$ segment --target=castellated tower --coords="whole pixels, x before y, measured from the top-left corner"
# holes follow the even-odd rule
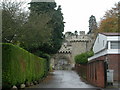
[[[80,33],[79,31],[80,35],[85,35],[85,31],[80,31]]]
[[[66,32],[65,35],[65,39],[59,51],[54,58],[54,67],[58,69],[59,68],[63,66],[65,66],[70,69],[73,67],[74,67],[75,63],[74,57],[77,55],[91,50],[92,44],[93,44],[91,36],[87,34],[85,34],[85,31],[81,31],[80,30],[79,35],[74,34],[70,32]],[[65,70],[65,67],[64,68]]]
[[[75,35],[72,35],[70,39],[69,40],[67,39],[71,44],[72,50],[71,49],[72,63],[74,67],[75,62],[74,57],[79,54],[89,51],[90,51],[90,50],[92,46],[92,42],[91,44],[92,38],[91,40],[90,36],[85,34],[85,31],[80,31],[79,34],[81,34],[76,37]]]

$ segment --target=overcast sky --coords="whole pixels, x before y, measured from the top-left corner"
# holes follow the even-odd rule
[[[109,10],[110,9],[112,8],[110,7],[114,7],[114,4],[119,2],[120,0],[55,0],[57,4],[57,5],[61,5],[62,9],[62,13],[64,14],[64,21],[66,22],[65,27],[65,32],[68,31],[74,32],[75,30],[80,31],[84,31],[88,32],[89,28],[88,25],[89,27],[89,22],[88,24],[89,18],[92,14],[93,15],[96,17],[97,22],[101,21],[100,20],[100,18],[102,18],[105,13],[105,11]]]

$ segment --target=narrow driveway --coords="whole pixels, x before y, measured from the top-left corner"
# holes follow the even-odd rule
[[[78,75],[75,71],[70,71],[58,70],[53,72],[43,81],[43,82],[37,85],[36,85],[29,88],[97,88],[93,86],[82,81]]]

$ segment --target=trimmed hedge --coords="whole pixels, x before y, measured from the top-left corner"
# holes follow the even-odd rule
[[[47,67],[48,62],[47,62],[48,60],[38,57],[19,47],[11,44],[2,44],[2,50],[3,48],[2,57],[2,84],[3,88],[11,88],[11,86],[15,85],[17,86],[23,83],[27,82],[31,82],[37,80],[35,81],[42,79],[44,78],[42,77],[45,77],[48,72],[48,67]]]

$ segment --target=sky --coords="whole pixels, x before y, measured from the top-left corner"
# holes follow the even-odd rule
[[[55,0],[57,4],[57,5],[61,5],[62,11],[64,18],[65,23],[66,21],[64,31],[65,32],[69,31],[74,32],[76,29],[79,33],[79,31],[85,31],[87,33],[89,30],[89,18],[92,14],[93,15],[95,16],[98,23],[99,23],[102,17],[104,16],[105,12],[106,11],[112,8],[113,6],[114,8],[114,4],[119,2],[120,0]]]

